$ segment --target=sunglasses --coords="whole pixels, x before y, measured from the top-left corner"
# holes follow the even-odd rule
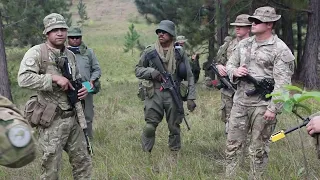
[[[157,30],[156,33],[158,34],[162,33],[160,34],[166,34],[167,32],[163,30]]]
[[[80,36],[70,36],[67,38],[74,39],[80,39],[82,37]]]
[[[251,23],[252,22],[257,25],[263,23],[263,22],[257,19],[251,19]]]

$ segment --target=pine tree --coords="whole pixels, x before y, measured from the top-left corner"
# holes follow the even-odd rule
[[[129,27],[129,31],[127,33],[125,37],[125,41],[126,39],[124,46],[124,52],[127,52],[131,50],[131,54],[133,55],[133,52],[134,48],[140,44],[138,40],[140,36],[136,30],[135,29],[134,24],[131,24]]]
[[[78,13],[80,17],[80,20],[77,22],[81,24],[85,22],[84,21],[89,19],[86,11],[86,5],[87,4],[83,3],[83,0],[79,0],[79,2],[77,6],[78,10]]]
[[[22,3],[18,3],[14,1],[10,0],[0,0],[0,11],[2,12],[3,18],[2,20],[4,28],[4,39],[5,45],[13,46],[17,46],[34,45],[43,42],[44,38],[42,33],[44,29],[43,24],[43,18],[47,15],[54,12],[63,15],[66,20],[68,25],[71,25],[71,13],[69,13],[70,4],[71,4],[69,0],[48,0],[44,1],[42,0],[26,0]]]

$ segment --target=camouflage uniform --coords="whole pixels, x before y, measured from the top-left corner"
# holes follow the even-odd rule
[[[78,49],[73,51],[76,57],[77,64],[81,78],[82,82],[89,81],[97,81],[101,76],[101,71],[98,60],[97,59],[92,49],[88,48],[84,43],[83,41],[82,41],[79,47],[72,47]],[[93,133],[92,126],[94,114],[93,93],[88,93],[88,94],[84,100],[85,104],[84,113],[87,124],[88,136],[93,139]],[[68,37],[73,36],[82,36],[81,28],[77,27],[72,27],[68,29]]]
[[[225,43],[219,48],[217,55],[217,65],[219,64],[225,66],[232,53],[236,48],[236,46],[239,42],[237,38],[232,39],[231,41],[231,37],[227,36],[225,39]],[[230,90],[222,87],[221,92],[221,120],[226,123],[226,129],[228,129],[227,124],[228,120],[230,116],[230,112],[233,104],[233,95],[234,93]],[[229,24],[235,26],[251,26],[251,24],[249,20],[248,19],[249,15],[245,14],[240,14],[242,15],[238,15],[234,23]]]
[[[182,121],[182,117],[177,113],[177,108],[169,91],[165,90],[160,90],[161,85],[160,82],[153,79],[153,74],[155,70],[160,71],[158,67],[152,61],[161,61],[157,56],[153,56],[152,59],[147,58],[149,53],[155,50],[155,46],[150,46],[145,49],[135,69],[136,77],[143,80],[145,84],[149,84],[147,91],[148,91],[148,97],[145,98],[144,103],[144,112],[146,124],[143,131],[142,136],[142,149],[147,152],[151,152],[155,142],[155,132],[158,125],[162,120],[165,112],[169,130],[169,142],[168,142],[170,150],[174,151],[178,151],[181,147],[180,126]],[[181,52],[183,62],[186,66],[188,86],[189,93],[187,99],[190,100],[195,100],[195,89],[194,80],[189,63],[189,59],[185,53],[184,53],[182,48],[178,50]],[[163,20],[159,25],[158,31],[160,29],[167,32],[174,37],[175,35],[173,22],[167,20]],[[175,79],[177,78],[177,70],[172,74]],[[176,53],[177,56],[177,50]]]
[[[265,120],[263,116],[267,109],[272,112],[279,113],[281,105],[273,102],[274,98],[268,101],[263,100],[259,94],[250,96],[246,96],[245,92],[253,88],[253,84],[241,81],[233,76],[233,72],[240,66],[247,65],[248,72],[251,76],[258,80],[265,78],[273,78],[275,83],[273,92],[283,92],[282,86],[290,83],[294,65],[294,57],[285,43],[274,34],[269,39],[263,42],[256,43],[255,36],[240,41],[236,49],[230,58],[227,64],[227,73],[233,83],[237,83],[237,89],[233,100],[234,104],[232,108],[229,123],[229,130],[227,138],[226,155],[227,166],[226,167],[226,175],[230,177],[234,176],[236,171],[237,166],[241,163],[242,148],[245,144],[247,133],[251,130],[251,143],[249,147],[249,154],[251,158],[251,176],[254,178],[260,178],[267,164],[269,148],[268,141],[276,125],[276,120]],[[276,14],[274,9],[270,7],[261,7],[256,10],[253,16],[248,17],[258,19],[264,22],[273,22],[278,20],[281,16]]]
[[[9,100],[4,97],[0,95],[0,165],[13,168],[18,168],[26,165],[35,159],[35,146],[31,128],[23,117],[21,113]]]
[[[73,79],[78,75],[75,58],[73,53],[65,48],[63,51],[47,46],[48,50],[49,62],[44,62],[41,58],[41,50],[40,45],[36,45],[27,51],[21,62],[18,74],[18,80],[19,86],[34,90],[37,90],[39,102],[53,103],[58,105],[54,119],[48,127],[38,126],[39,136],[39,145],[42,152],[42,168],[41,179],[59,179],[59,173],[61,165],[62,153],[64,149],[69,154],[69,161],[72,166],[73,175],[74,179],[90,179],[92,167],[91,158],[87,151],[85,137],[75,115],[75,111],[68,102],[67,94],[52,81],[52,74],[58,75],[62,76],[60,70],[54,61],[62,56],[67,56],[69,61]],[[52,30],[58,28],[68,28],[63,17],[59,14],[53,13],[44,18],[43,22],[45,27],[43,34],[46,34]],[[41,74],[42,63],[47,63],[47,67],[45,72]]]

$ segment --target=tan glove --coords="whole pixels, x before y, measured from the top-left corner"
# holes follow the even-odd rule
[[[196,102],[195,104],[194,100],[187,100],[187,107],[190,112],[193,112],[196,107]]]

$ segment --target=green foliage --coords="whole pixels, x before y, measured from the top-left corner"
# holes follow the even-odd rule
[[[131,54],[133,55],[133,52],[134,48],[140,44],[138,40],[140,36],[136,30],[135,29],[134,24],[131,24],[129,27],[129,31],[127,33],[125,37],[125,41],[126,39],[124,46],[124,52],[127,52],[131,50]]]
[[[80,24],[84,23],[84,21],[89,19],[87,13],[86,9],[86,5],[87,4],[83,3],[83,0],[79,0],[79,2],[77,6],[79,17],[80,15],[80,21],[79,19],[78,24]]]
[[[276,99],[273,101],[277,103],[279,102],[283,103],[283,109],[287,112],[291,112],[295,111],[295,112],[299,109],[297,108],[302,108],[308,112],[310,115],[311,111],[311,108],[307,105],[302,103],[309,99],[314,99],[320,102],[320,92],[316,91],[310,91],[310,92],[303,90],[300,88],[296,86],[290,85],[286,85],[285,88],[287,91],[283,93],[274,93],[267,95],[266,96],[266,97],[270,97],[272,96],[276,98]],[[298,92],[294,94],[293,92]]]
[[[67,21],[68,25],[72,24],[71,23],[71,14],[69,13],[69,9],[70,5],[69,1],[63,0],[48,0],[44,1],[36,0],[30,0],[19,3],[15,1],[9,0],[0,0],[0,11],[1,11],[4,28],[4,37],[5,45],[14,46],[18,46],[33,45],[41,43],[44,39],[42,32],[44,29],[43,22],[43,18],[47,15],[54,12],[63,15]]]

